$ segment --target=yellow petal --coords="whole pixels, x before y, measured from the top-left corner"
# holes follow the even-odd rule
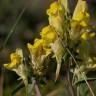
[[[44,49],[46,52],[46,56],[47,56],[52,53],[52,49],[50,48],[46,48]]]
[[[7,63],[9,64],[4,64],[4,67],[10,70],[14,68],[15,65],[16,67],[16,64],[12,63]]]
[[[86,27],[88,24],[90,15],[89,14],[87,11],[89,11],[87,9],[87,5],[86,1],[80,0],[78,0],[78,2],[74,12],[73,15],[72,19],[78,22],[81,26]]]
[[[49,43],[47,42],[52,43],[56,38],[56,34],[52,29],[50,26],[47,26],[43,28],[41,33],[40,34],[43,40],[44,38],[45,42]]]
[[[62,11],[62,8],[59,3],[55,1],[56,2],[54,2],[51,4],[49,9],[47,10],[47,14],[50,15],[55,15],[59,12],[57,11]]]
[[[33,48],[32,44],[28,43],[27,46],[29,50]]]
[[[12,68],[16,68],[20,63],[21,65],[22,60],[22,56],[21,56],[15,52],[10,55],[11,62],[7,64],[4,64],[4,67],[11,70]]]
[[[86,41],[87,37],[86,32],[85,34],[84,32],[81,36],[81,38],[85,39]]]
[[[34,43],[34,46],[32,47],[37,48],[40,46],[42,46],[44,41],[42,40],[44,39],[36,39]]]
[[[73,17],[73,20],[77,20],[77,21],[81,19],[82,17],[83,19],[83,15],[82,12],[83,14],[86,10],[87,4],[86,6],[86,1],[80,0],[78,0],[76,7],[74,11],[73,15],[72,19]]]
[[[81,38],[85,40],[93,38],[96,34],[95,32],[86,32],[82,34],[81,37]]]

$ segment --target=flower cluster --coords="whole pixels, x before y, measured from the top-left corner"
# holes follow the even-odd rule
[[[90,31],[92,28],[92,26],[90,22],[90,14],[88,10],[88,6],[87,5],[86,0],[78,0],[77,4],[72,15],[70,13],[69,3],[68,0],[59,0],[54,2],[50,5],[50,7],[47,11],[47,13],[49,21],[49,25],[44,27],[40,33],[40,38],[34,40],[34,44],[32,44],[28,43],[27,46],[30,53],[30,66],[31,64],[33,74],[41,76],[44,75],[44,63],[48,57],[49,58],[53,57],[56,59],[57,65],[56,71],[56,75],[55,79],[57,80],[57,79],[59,75],[62,64],[62,61],[64,61],[64,63],[70,61],[71,56],[73,56],[69,54],[71,53],[73,54],[75,60],[76,58],[79,67],[74,67],[74,72],[77,76],[78,77],[79,72],[83,72],[87,73],[88,71],[96,69],[96,53],[94,53],[92,52],[92,48],[96,51],[95,41],[96,37],[96,33],[94,32],[90,32]],[[22,63],[23,58],[20,54],[16,53],[12,53],[11,56],[11,63],[3,65],[6,67],[6,68],[11,70],[16,69],[18,70],[19,67]],[[66,53],[69,57],[67,58],[65,57]],[[20,73],[16,72],[20,75],[22,73],[18,72]],[[72,62],[75,63],[77,62]],[[76,63],[75,65],[77,66]],[[70,53],[68,52],[70,51]],[[71,51],[72,49],[72,52]],[[78,55],[75,55],[76,54]]]

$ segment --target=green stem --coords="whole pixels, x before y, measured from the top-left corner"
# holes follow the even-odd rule
[[[79,86],[77,86],[77,96],[80,96],[79,90]]]
[[[85,76],[84,72],[81,72],[82,75],[89,89],[91,94],[93,95],[91,96],[95,96],[93,91],[86,79],[86,74]],[[79,66],[73,55],[71,53],[69,49],[67,47],[66,49],[67,51],[73,59],[77,67],[79,68]]]
[[[8,42],[9,39],[12,35],[13,34],[16,27],[22,16],[25,11],[26,7],[24,7],[18,17],[15,23],[12,27],[9,33],[4,42],[3,48],[4,47],[5,47]]]
[[[93,95],[91,96],[95,96],[93,91],[86,79],[86,77],[84,73],[82,73],[82,75],[89,89],[91,94]]]
[[[85,83],[85,80],[83,79],[81,80],[80,80],[74,83],[74,85],[79,85],[77,84]],[[87,81],[95,81],[96,79],[96,78],[87,78]]]
[[[69,89],[71,96],[76,96],[75,93],[74,88],[72,84],[72,80],[70,72],[70,66],[72,62],[71,56],[68,64],[67,74],[67,78],[69,86]]]
[[[34,86],[36,94],[36,96],[41,96],[41,93],[38,85],[35,79],[35,85]]]
[[[11,94],[11,96],[14,96],[18,91],[24,87],[24,83],[22,82],[20,82],[16,87]]]

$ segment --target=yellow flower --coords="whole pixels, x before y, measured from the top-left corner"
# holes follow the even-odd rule
[[[41,36],[42,38],[45,42],[45,46],[49,45],[49,48],[50,46],[52,50],[54,54],[54,55],[56,58],[57,63],[56,76],[55,80],[57,80],[57,78],[58,78],[61,66],[62,59],[64,51],[64,49],[55,31],[53,30],[52,30],[51,26],[48,26],[44,27],[41,33]]]
[[[89,13],[85,12],[84,14],[84,12],[80,12],[77,16],[72,19],[76,21],[82,26],[85,27],[88,25],[88,20],[89,22],[88,18],[90,17]]]
[[[22,79],[25,85],[26,87],[28,83],[27,76],[28,78],[27,74],[28,76],[26,69],[28,68],[24,65],[23,58],[23,53],[22,49],[18,48],[17,48],[15,52],[10,55],[11,62],[7,64],[4,64],[4,67],[8,69],[17,73],[20,77],[20,79]]]
[[[20,63],[21,65],[21,56],[15,52],[16,53],[12,53],[10,56],[11,60],[11,62],[7,64],[4,64],[4,67],[10,70],[11,69],[16,68]]]
[[[61,36],[59,37],[62,37],[64,32],[63,30],[65,18],[64,17],[65,12],[63,7],[62,7],[60,3],[55,1],[55,2],[51,4],[49,10],[48,8],[47,13],[49,17],[49,23],[54,30]]]
[[[79,25],[83,26],[84,27],[88,26],[89,20],[90,15],[89,14],[87,11],[89,11],[87,9],[87,5],[86,1],[80,0],[78,0],[78,1],[77,5],[73,14],[72,20],[77,21]]]
[[[50,9],[47,10],[47,14],[50,16],[58,14],[58,11],[62,11],[62,8],[59,3],[55,1],[56,2],[54,2],[50,5]]]
[[[95,35],[96,37],[96,33],[94,32],[84,32],[81,36],[82,39],[87,40],[93,38]]]
[[[90,22],[90,15],[88,11],[86,0],[78,0],[76,7],[74,11],[72,19],[70,24],[71,26],[70,38],[75,41],[79,41],[77,40],[80,39],[82,33],[86,31],[87,28],[90,24],[89,20]]]
[[[40,56],[44,54],[45,55],[46,53],[46,55],[50,54],[51,50],[51,49],[46,47],[45,45],[44,47],[45,43],[44,45],[45,41],[42,39],[35,39],[35,41],[33,45],[29,43],[27,45],[29,50],[32,54],[36,56]]]
[[[57,35],[52,29],[50,26],[47,26],[43,28],[40,34],[42,39],[46,41],[45,42],[46,44],[54,42],[54,40],[56,40]]]
[[[42,54],[42,50],[43,46],[42,47],[43,40],[37,40],[36,38],[34,45],[30,45],[32,44],[28,43],[28,49],[32,52],[30,53],[37,55],[35,56]]]
[[[48,57],[46,56],[50,56],[48,55],[51,54],[52,51],[51,48],[47,48],[47,46],[45,46],[44,41],[43,39],[36,39],[33,45],[32,46],[29,42],[27,45],[28,48],[30,53],[31,59],[31,63],[33,70],[34,74],[37,75],[43,75],[44,74],[43,69],[44,66],[43,65],[44,60]]]

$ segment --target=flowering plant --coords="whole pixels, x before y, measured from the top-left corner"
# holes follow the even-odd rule
[[[91,30],[95,30],[95,25],[92,25],[91,20],[91,15],[88,7],[87,0],[77,0],[77,2],[76,7],[72,9],[71,6],[70,0],[57,0],[59,1],[54,1],[50,6],[50,7],[47,11],[48,18],[49,22],[49,25],[45,26],[40,33],[40,37],[41,36],[39,39],[35,39],[33,44],[28,43],[27,46],[29,53],[29,60],[26,64],[23,62],[24,60],[22,49],[16,49],[16,52],[11,54],[11,63],[5,64],[4,63],[4,67],[8,69],[16,72],[21,78],[24,82],[25,86],[28,87],[29,81],[34,79],[31,78],[35,77],[35,79],[40,78],[42,79],[43,77],[46,78],[48,74],[47,74],[49,70],[54,65],[55,69],[56,68],[54,79],[55,81],[59,80],[62,76],[61,72],[64,72],[65,70],[65,73],[70,72],[67,74],[71,74],[71,90],[75,85],[77,89],[77,94],[81,94],[80,88],[80,86],[76,84],[79,83],[83,81],[86,83],[92,96],[95,96],[94,93],[90,87],[89,83],[88,82],[89,79],[92,80],[96,78],[88,78],[87,75],[90,71],[92,71],[96,70],[96,47],[95,43],[96,39],[96,33],[93,31]],[[32,74],[31,75],[25,70],[31,70]],[[70,93],[74,95],[71,96],[74,96],[75,93],[74,92]],[[52,63],[52,66],[49,64]],[[54,63],[52,62],[53,60],[54,62]],[[31,67],[30,68],[30,69],[27,68]],[[33,82],[32,80],[31,84]],[[27,77],[29,76],[30,78]],[[71,10],[73,10],[74,9],[74,11]],[[94,53],[93,51],[94,49]]]

